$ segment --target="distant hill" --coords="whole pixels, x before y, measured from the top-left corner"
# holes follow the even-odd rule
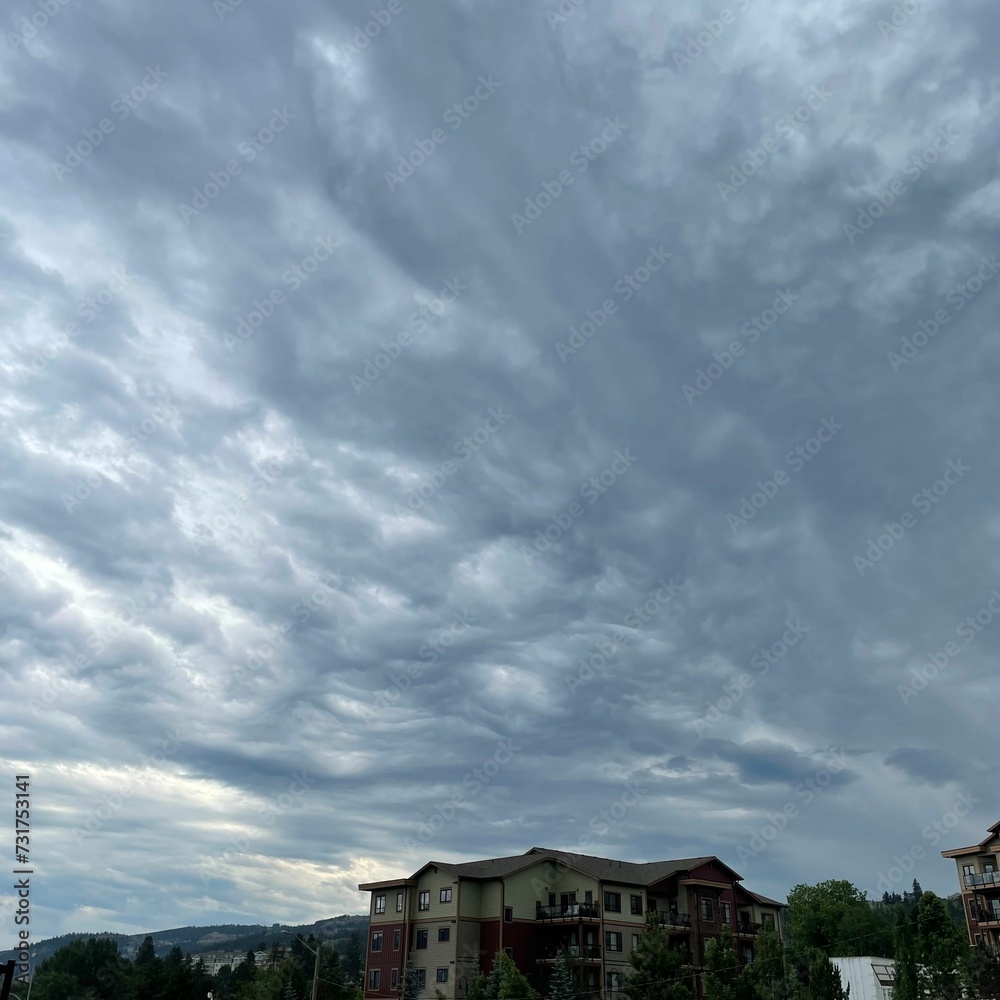
[[[357,933],[364,947],[368,924],[368,915],[343,915],[309,924],[295,925],[231,924],[185,927],[127,935],[109,932],[71,933],[35,942],[31,945],[38,963],[74,940],[95,937],[104,937],[117,941],[120,953],[129,958],[134,958],[144,938],[151,936],[157,956],[166,956],[176,945],[186,956],[189,952],[195,957],[220,952],[233,953],[257,950],[262,941],[268,949],[275,943],[289,944],[290,938],[279,931],[290,931],[306,938],[311,933],[343,954],[349,934]],[[0,964],[17,957],[14,951],[0,951]]]

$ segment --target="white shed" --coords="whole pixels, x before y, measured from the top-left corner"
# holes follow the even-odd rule
[[[895,979],[895,962],[891,959],[874,956],[862,956],[860,957],[831,957],[830,961],[838,968],[844,988],[850,987],[849,1000],[892,1000],[892,992]]]

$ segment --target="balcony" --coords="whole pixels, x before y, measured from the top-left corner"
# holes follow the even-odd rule
[[[601,955],[600,946],[596,944],[585,944],[581,945],[564,945],[544,948],[538,962],[551,962],[556,960],[561,952],[565,953],[570,960],[601,961]]]
[[[966,887],[983,886],[1000,886],[1000,872],[993,871],[980,874],[968,874],[964,876],[964,883]]]
[[[656,923],[663,926],[679,927],[691,929],[691,915],[687,913],[678,913],[675,911],[666,912],[653,909],[648,909],[646,914],[647,918],[655,919]]]
[[[762,923],[739,921],[737,924],[737,933],[745,935],[754,935],[762,929],[763,925]]]
[[[976,915],[977,923],[981,925],[987,924],[1000,925],[1000,911],[994,910],[987,910],[979,909]]]
[[[558,905],[544,906],[537,902],[536,907],[536,920],[598,920],[600,916],[600,909],[597,904],[589,903],[570,903]]]

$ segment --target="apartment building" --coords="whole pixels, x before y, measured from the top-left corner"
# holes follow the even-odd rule
[[[983,942],[995,951],[1000,953],[1000,865],[1000,821],[989,828],[988,836],[977,845],[940,852],[943,857],[955,859],[960,889],[963,901],[970,944],[974,945]]]
[[[740,875],[713,856],[638,864],[535,847],[525,854],[464,863],[430,862],[408,878],[361,884],[358,889],[371,893],[369,938],[367,942],[365,996],[371,1000],[399,996],[406,961],[412,954],[424,999],[431,1000],[438,989],[449,1000],[463,1000],[476,975],[490,970],[494,955],[503,949],[529,979],[554,963],[559,950],[565,948],[573,960],[582,990],[609,1000],[615,997],[632,969],[628,961],[649,916],[655,915],[695,969],[695,986],[699,990],[706,945],[726,924],[732,930],[743,962],[752,960],[755,934],[766,924],[780,933],[783,904],[745,889]]]

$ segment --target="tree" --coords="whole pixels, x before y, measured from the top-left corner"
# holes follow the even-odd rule
[[[915,915],[908,915],[900,909],[897,916],[894,935],[895,979],[893,989],[893,1000],[920,1000],[917,968]]]
[[[655,920],[649,920],[631,955],[631,962],[634,972],[626,978],[623,990],[627,1000],[693,1000],[694,994],[690,984],[691,970],[686,961],[686,954],[679,949],[671,946],[668,931]]]
[[[981,942],[969,950],[966,973],[969,990],[974,998],[995,998],[1000,997],[1000,958]]]
[[[536,1000],[538,994],[531,986],[525,976],[519,971],[511,958],[505,952],[499,952],[495,955],[489,975],[478,975],[467,992],[467,1000]],[[415,1000],[404,995],[403,1000]]]
[[[728,926],[724,926],[718,937],[710,940],[706,946],[705,967],[702,983],[706,1000],[750,1000],[750,981],[742,979],[740,964],[731,930]]]
[[[814,950],[819,949],[828,955],[855,956],[870,954],[883,955],[890,951],[892,944],[891,924],[872,907],[865,893],[845,880],[830,880],[814,885],[799,884],[792,889],[788,897],[787,927],[789,950],[799,963],[807,963]]]
[[[916,908],[917,948],[917,977],[921,995],[928,995],[938,1000],[961,1000],[963,975],[967,964],[967,943],[950,918],[941,898],[929,891],[922,894]]]
[[[402,980],[401,1000],[417,1000],[420,992],[420,985],[416,970],[413,963],[413,957],[411,953],[404,969]]]
[[[348,936],[343,963],[343,982],[352,989],[360,985],[362,974],[362,962],[360,944],[357,932],[353,932]]]
[[[807,1000],[849,1000],[849,987],[844,988],[839,970],[822,951],[815,950],[810,957],[808,964],[808,984],[805,991]]]
[[[752,962],[743,973],[758,1000],[788,1000],[792,992],[786,978],[783,946],[776,930],[765,926],[759,933],[755,942],[755,954]]]
[[[549,986],[548,1000],[575,1000],[576,989],[568,958],[564,949],[560,950],[556,958]]]

